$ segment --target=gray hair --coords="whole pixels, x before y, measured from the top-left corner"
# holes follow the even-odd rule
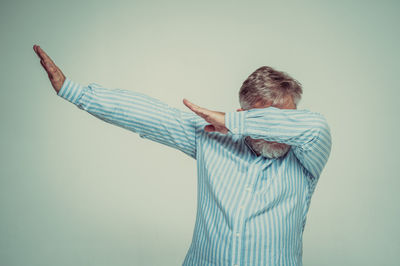
[[[282,101],[287,95],[291,95],[296,108],[301,98],[302,92],[302,87],[301,83],[294,79],[288,74],[286,72],[278,71],[268,66],[262,66],[252,73],[243,83],[239,92],[239,100],[240,104],[243,109],[251,109],[257,102],[262,101],[263,104],[274,104]]]

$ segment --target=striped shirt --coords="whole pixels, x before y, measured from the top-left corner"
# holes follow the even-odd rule
[[[269,108],[259,108],[238,112],[225,112],[225,122],[228,134],[204,131],[204,126],[210,123],[190,111],[186,112],[169,106],[165,103],[141,93],[115,88],[108,88],[96,83],[91,83],[85,86],[75,82],[67,77],[58,95],[105,122],[113,124],[139,134],[139,136],[177,149],[196,160],[198,176],[196,219],[191,243],[182,265],[263,265],[302,265],[302,238],[311,197],[331,151],[331,138],[330,129],[323,115],[307,110]],[[246,141],[245,136],[291,145],[289,152],[281,158],[271,159],[257,155]]]

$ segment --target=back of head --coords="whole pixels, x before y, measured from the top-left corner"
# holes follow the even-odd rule
[[[272,104],[270,105],[280,104],[287,96],[291,96],[296,107],[301,98],[302,92],[302,84],[283,71],[278,71],[268,66],[262,66],[252,73],[243,83],[239,91],[239,100],[240,104],[243,109],[251,109],[256,103],[261,101],[264,104]]]

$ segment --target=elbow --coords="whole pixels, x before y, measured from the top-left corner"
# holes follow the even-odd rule
[[[331,130],[329,125],[326,119],[323,115],[320,115],[319,118],[316,128],[316,129],[318,136],[317,140],[318,148],[323,151],[324,155],[328,158],[331,150],[332,144]]]
[[[308,136],[308,141],[303,144],[301,148],[304,150],[309,150],[313,149],[316,145],[321,146],[323,146],[324,150],[328,153],[330,153],[331,145],[331,132],[330,127],[326,119],[322,114],[316,113],[316,116],[312,124],[313,125],[310,129],[309,138]]]

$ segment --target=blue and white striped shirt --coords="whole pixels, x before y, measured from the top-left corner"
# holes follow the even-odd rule
[[[196,220],[191,243],[182,265],[292,265],[302,265],[302,237],[311,198],[331,150],[331,138],[330,129],[323,115],[308,110],[280,109],[273,107],[252,109],[239,112],[226,112],[225,117],[226,126],[229,130],[228,134],[204,131],[204,126],[210,124],[192,112],[185,112],[169,106],[165,103],[141,93],[115,88],[110,89],[95,83],[84,86],[75,82],[67,77],[58,95],[104,121],[134,132],[140,136],[177,149],[197,160],[198,182]],[[277,159],[271,159],[256,155],[245,140],[244,136],[289,144],[291,148],[285,156]]]

